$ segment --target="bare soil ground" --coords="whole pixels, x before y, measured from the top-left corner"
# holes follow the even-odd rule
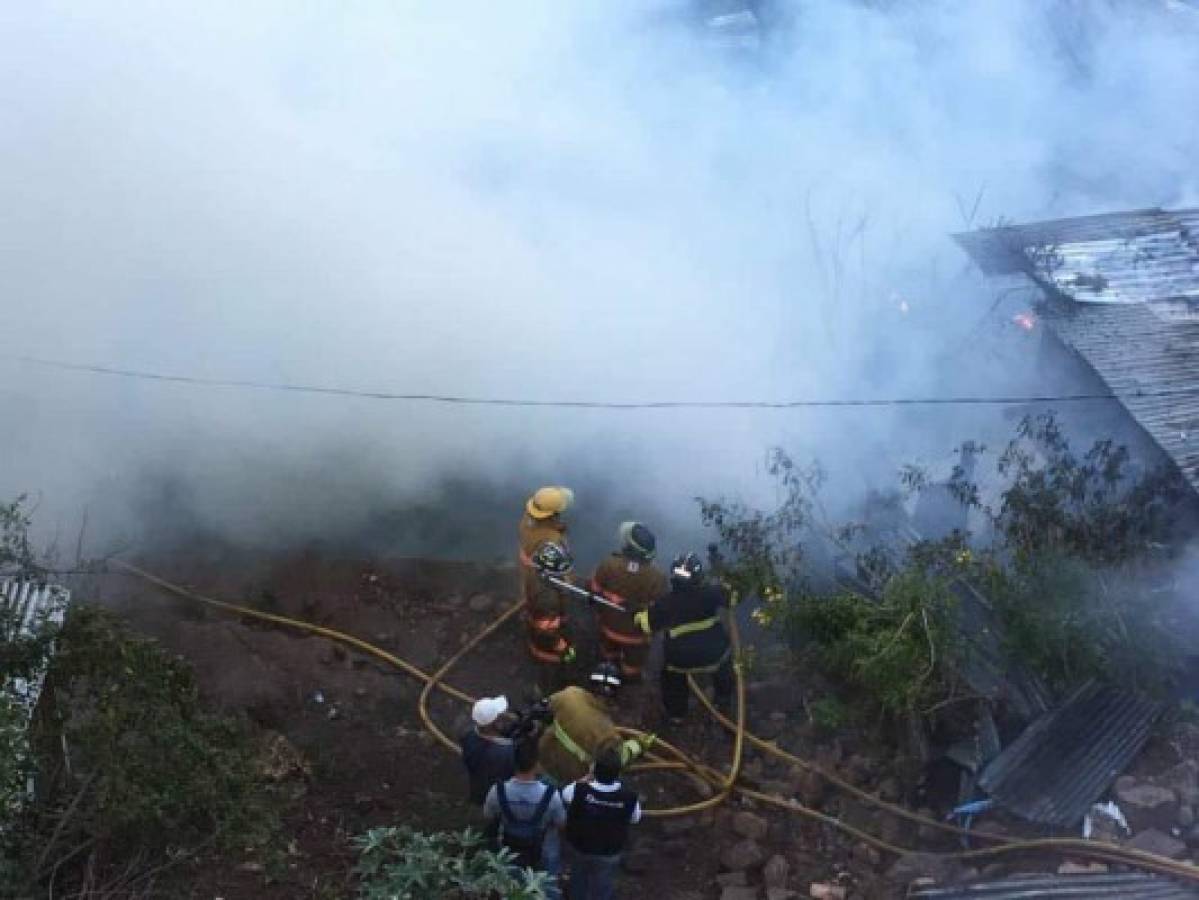
[[[201,859],[177,874],[179,896],[241,898],[343,897],[353,894],[351,837],[373,826],[404,823],[423,829],[458,829],[481,821],[466,799],[466,780],[458,758],[434,742],[417,717],[420,682],[378,661],[327,640],[241,620],[172,596],[132,578],[106,576],[94,589],[97,598],[124,613],[130,623],[191,662],[206,700],[221,709],[244,713],[265,730],[281,733],[310,763],[311,775],[295,784],[283,827],[290,849],[283,870],[265,871],[254,852],[241,859]],[[515,568],[428,561],[327,559],[312,551],[266,564],[230,554],[189,554],[186,559],[145,562],[157,574],[196,592],[346,631],[431,672],[517,598]],[[662,897],[697,898],[717,895],[718,849],[711,841],[727,813],[692,819],[647,821],[637,831],[637,847],[631,854],[621,896],[634,897],[650,891]],[[506,693],[517,705],[530,701],[536,675],[524,649],[521,625],[514,619],[464,659],[447,680],[472,695]],[[668,734],[689,751],[713,764],[728,768],[732,739],[695,710],[695,721]],[[678,776],[647,773],[636,781],[647,806],[670,806],[700,799],[694,785]],[[653,729],[659,725],[655,685],[627,688],[617,717],[622,724]],[[442,729],[455,737],[470,725],[465,705],[438,693],[430,707]],[[819,834],[811,833],[813,857],[792,859],[795,879],[822,877],[833,873],[832,856],[825,859]],[[592,662],[586,650],[594,645],[589,614],[580,607],[573,617],[582,654],[573,676],[581,681]],[[804,847],[803,833],[787,827],[771,837],[790,853]]]
[[[254,849],[236,858],[203,858],[179,866],[164,896],[269,900],[348,897],[354,894],[352,837],[374,826],[404,824],[431,831],[481,824],[479,813],[466,802],[466,779],[458,759],[433,740],[418,717],[419,680],[328,640],[237,619],[171,595],[133,578],[109,575],[80,591],[123,612],[130,623],[191,662],[206,700],[220,708],[245,714],[266,732],[280,733],[306,759],[310,774],[287,781],[283,863],[268,867]],[[144,562],[156,574],[199,593],[341,630],[364,639],[430,672],[515,601],[516,568],[421,560],[358,560],[325,557],[314,551],[272,560],[213,550]],[[789,863],[788,886],[805,896],[810,882],[840,880],[853,899],[899,896],[899,889],[880,874],[892,861],[812,821],[756,808],[751,801],[733,800],[714,812],[681,819],[646,820],[638,829],[619,896],[690,900],[720,897],[721,854],[737,841],[733,817],[747,812],[762,816],[768,826],[759,843]],[[751,729],[871,790],[913,806],[938,806],[934,797],[918,792],[919,773],[865,733],[822,735],[807,724],[803,688],[795,674],[752,677],[748,688]],[[506,693],[518,706],[529,702],[536,675],[524,649],[521,624],[513,619],[464,659],[447,680],[472,695]],[[732,738],[696,708],[688,725],[670,731],[659,722],[656,684],[626,688],[616,717],[622,724],[656,731],[713,766],[728,769]],[[804,800],[869,832],[906,844],[912,828],[852,801],[818,792]],[[648,807],[665,807],[700,799],[695,786],[675,773],[643,773],[634,781]],[[747,751],[744,778],[770,792],[795,795],[800,774],[772,757]],[[454,737],[469,726],[466,706],[438,693],[432,704],[433,717]],[[579,607],[572,616],[582,655],[573,676],[581,681],[592,663],[593,629],[588,611]],[[954,849],[935,833],[924,836],[930,849]],[[755,866],[749,883],[761,880]]]

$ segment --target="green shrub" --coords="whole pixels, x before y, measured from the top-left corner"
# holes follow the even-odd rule
[[[809,704],[807,708],[813,725],[822,732],[829,733],[836,733],[848,724],[850,717],[846,707],[837,697],[827,696],[816,699]]]
[[[498,897],[502,900],[544,900],[547,876],[527,869],[513,870],[511,852],[505,849],[495,852],[484,849],[482,836],[469,829],[459,834],[447,833],[424,834],[402,826],[373,829],[353,841],[360,857],[356,870],[360,880],[360,897],[364,900],[423,900],[427,898],[483,898]]]
[[[781,602],[774,624],[793,647],[810,646],[819,664],[842,683],[861,692],[884,712],[895,715],[927,709],[949,694],[952,688],[955,633],[951,624],[955,602],[946,582],[916,568],[897,574],[888,581],[878,601],[855,593],[818,594],[800,593]]]
[[[956,466],[947,484],[950,495],[991,522],[994,544],[980,547],[971,535],[955,532],[940,540],[905,541],[901,526],[890,539],[868,542],[862,523],[830,525],[819,500],[820,470],[798,468],[782,450],[771,451],[769,470],[778,483],[783,500],[774,512],[756,511],[736,502],[700,500],[703,521],[716,529],[718,572],[725,581],[759,603],[753,618],[779,634],[794,652],[810,657],[863,700],[890,714],[927,713],[965,696],[959,672],[967,646],[957,624],[959,599],[971,594],[992,615],[1009,658],[1064,691],[1091,677],[1156,691],[1169,683],[1181,654],[1171,629],[1167,595],[1149,590],[1147,573],[1173,525],[1181,494],[1176,477],[1165,471],[1135,471],[1126,448],[1098,440],[1083,454],[1075,454],[1052,414],[1026,418],[994,464],[1003,486],[996,498],[987,497],[963,465]],[[824,585],[800,564],[823,555],[813,550],[831,551],[852,564],[852,583]],[[901,483],[910,491],[925,490],[931,482],[923,471],[912,465],[901,470]],[[985,447],[963,444],[963,457],[983,458]]]
[[[172,859],[180,859],[201,846],[242,850],[267,846],[277,825],[275,800],[259,776],[257,751],[247,724],[203,710],[190,667],[151,640],[128,633],[113,615],[92,606],[72,606],[62,630],[40,711],[31,734],[42,775],[38,798],[3,836],[10,869],[21,861],[26,886],[40,884],[61,863],[55,875],[58,890],[79,889],[85,874],[129,870],[123,878],[128,882]]]

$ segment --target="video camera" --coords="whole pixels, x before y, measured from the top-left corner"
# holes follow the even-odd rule
[[[516,742],[527,739],[537,739],[546,726],[552,722],[554,717],[549,705],[548,699],[542,699],[527,709],[514,711],[514,720],[502,730],[502,735]]]

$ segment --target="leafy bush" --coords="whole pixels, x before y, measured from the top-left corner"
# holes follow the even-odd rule
[[[995,574],[987,581],[986,594],[1003,627],[1005,649],[1052,686],[1064,690],[1092,678],[1161,693],[1178,670],[1183,651],[1176,632],[1170,626],[1170,613],[1162,596],[1139,569],[1113,571],[1097,569],[1077,558],[1038,554]]]
[[[827,696],[816,699],[809,704],[807,709],[812,722],[819,730],[828,733],[835,733],[844,727],[848,722],[850,718],[847,708],[841,701],[834,697]]]
[[[31,517],[25,506],[26,498],[23,494],[7,504],[0,504],[0,574],[36,574],[39,570],[29,536]]]
[[[116,881],[127,889],[135,883],[144,888],[153,871],[204,846],[231,849],[263,848],[275,833],[275,802],[258,775],[256,749],[245,723],[203,711],[190,667],[151,640],[128,633],[111,613],[89,606],[71,608],[61,634],[40,712],[32,733],[43,778],[37,800],[4,836],[6,859],[21,862],[26,891],[54,876],[59,890],[83,891],[89,880],[123,871]]]
[[[1152,689],[1162,687],[1171,676],[1180,652],[1171,635],[1165,594],[1147,588],[1146,569],[1174,523],[1182,491],[1169,471],[1135,471],[1126,448],[1101,440],[1081,455],[1075,453],[1052,415],[1026,418],[994,464],[1003,486],[996,499],[988,499],[965,465],[956,466],[946,486],[963,506],[980,512],[992,525],[993,544],[979,547],[970,534],[954,532],[938,540],[887,539],[866,543],[862,524],[829,525],[817,496],[821,482],[817,469],[801,470],[780,450],[771,451],[770,468],[784,497],[777,511],[768,514],[726,501],[700,500],[703,521],[716,528],[721,576],[761,602],[753,617],[781,635],[796,653],[809,655],[862,698],[889,714],[928,713],[963,695],[959,670],[968,650],[956,620],[962,595],[976,596],[994,618],[1010,658],[1061,689],[1094,677]],[[818,590],[800,563],[829,547],[852,560],[853,578]],[[905,467],[900,479],[909,492],[927,489],[930,479],[917,467]],[[982,457],[986,448],[968,443],[962,453]]]
[[[1169,533],[1182,491],[1176,474],[1166,468],[1136,473],[1127,448],[1099,439],[1082,455],[1075,454],[1052,412],[1034,416],[1026,416],[1018,427],[1017,433],[997,459],[996,470],[1008,482],[996,507],[981,501],[978,489],[959,466],[954,472],[949,486],[959,500],[982,511],[995,526],[1004,550],[1018,562],[1037,557],[1074,558],[1106,566],[1137,558]]]
[[[494,852],[484,849],[482,835],[469,829],[459,834],[447,833],[424,834],[402,826],[373,829],[353,842],[360,856],[356,871],[360,879],[360,897],[364,900],[423,900],[427,898],[488,898],[496,896],[504,900],[544,900],[548,876],[528,869],[513,869],[513,853],[504,848]]]
[[[768,454],[767,471],[777,482],[783,493],[783,500],[773,512],[767,513],[749,508],[740,502],[697,498],[704,524],[715,529],[719,540],[712,547],[713,562],[729,588],[734,602],[741,597],[773,594],[778,591],[780,581],[799,569],[803,556],[798,537],[808,523],[812,514],[812,499],[824,479],[819,467],[800,468],[782,449],[774,449]]]

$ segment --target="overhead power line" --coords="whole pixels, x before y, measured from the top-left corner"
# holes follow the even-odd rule
[[[960,396],[924,397],[763,400],[695,400],[613,401],[570,399],[537,399],[514,397],[493,397],[424,393],[406,393],[239,379],[210,378],[77,363],[22,356],[17,361],[37,366],[139,380],[211,387],[219,387],[320,395],[370,400],[420,402],[435,404],[477,406],[630,410],[675,409],[788,409],[854,407],[1007,405],[1061,403],[1121,400],[1115,393],[1086,393],[1020,396]],[[1127,397],[1178,397],[1199,395],[1199,386],[1136,392]]]

